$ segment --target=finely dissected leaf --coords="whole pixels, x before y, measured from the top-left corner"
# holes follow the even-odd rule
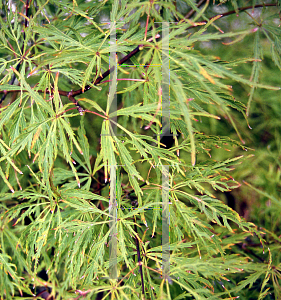
[[[9,160],[8,159],[8,157],[14,155],[16,152],[19,153],[24,149],[27,143],[32,141],[32,138],[33,134],[37,128],[38,125],[42,125],[49,122],[52,118],[48,119],[47,119],[42,122],[39,123],[31,126],[28,128],[32,128],[27,132],[22,134],[18,137],[18,140],[20,136],[21,140],[14,144],[12,148],[3,156],[1,157],[0,161],[2,161],[5,159]]]
[[[214,80],[207,72],[203,67],[199,66],[200,71],[200,75],[201,74],[213,84],[215,84],[215,81]]]
[[[1,140],[0,141],[1,144],[0,145],[1,154],[2,153],[5,155],[7,151],[4,149],[3,144],[8,150],[12,150]],[[7,157],[8,162],[12,165],[15,170],[21,174],[22,174],[21,169],[20,171],[17,167],[9,157]]]
[[[5,5],[0,3],[0,177],[0,299],[40,298],[48,293],[58,299],[98,298],[127,299],[208,299],[213,300],[241,298],[254,299],[280,298],[280,196],[280,103],[279,98],[281,61],[280,6],[274,3],[240,2],[182,1],[45,1],[38,0]],[[109,67],[111,51],[116,51],[117,65],[116,98],[109,89],[111,79]],[[115,99],[117,110],[109,114],[109,99]],[[110,45],[113,26],[116,31],[116,44]],[[169,103],[168,124],[164,110],[164,101]],[[247,97],[251,103],[250,115],[246,117]],[[163,77],[163,61],[168,67],[167,79]],[[169,240],[169,250],[164,253],[163,241]],[[169,266],[168,279],[164,277],[164,265]],[[112,199],[116,207],[116,216],[112,216]],[[112,227],[117,229],[116,240],[112,235]],[[170,127],[166,132],[165,121]]]
[[[111,166],[115,166],[116,165],[116,161],[114,152],[117,152],[113,142],[114,140],[112,136],[111,135],[110,128],[110,124],[108,120],[107,120],[102,123],[101,139],[101,156],[103,157],[105,173],[105,181],[107,181],[108,177],[108,173],[110,169]]]
[[[9,259],[11,259],[11,257],[5,254],[0,254],[1,270],[3,266],[4,268],[4,270],[11,276],[13,280],[19,281],[21,279],[15,274],[16,266],[13,264],[8,262]]]
[[[16,69],[13,69],[13,70],[19,78],[22,81],[23,85],[33,99],[38,102],[39,105],[43,105],[41,106],[52,115],[54,115],[54,113],[50,106],[44,101],[44,99],[28,85],[25,80]]]
[[[272,59],[274,62],[278,67],[281,71],[281,64],[280,57],[281,49],[281,45],[280,30],[278,30],[278,28],[265,24],[264,23],[264,28],[263,32],[266,36],[268,40],[271,44],[271,51]],[[269,33],[271,33],[272,37],[271,38]]]
[[[7,84],[3,84],[1,85],[0,86],[0,90],[3,91],[7,90],[7,91],[11,90],[20,91],[21,89],[21,87]]]
[[[140,81],[142,82],[137,82],[133,84],[121,91],[118,91],[117,94],[120,94],[134,91],[136,89],[140,86],[144,84],[144,82]]]
[[[106,114],[104,110],[97,104],[99,103],[95,103],[97,102],[86,98],[80,98],[79,101],[84,101],[91,104],[95,109],[101,112],[105,115]]]
[[[95,55],[90,62],[90,63],[87,69],[86,69],[82,85],[83,92],[84,90],[86,85],[89,80],[92,73],[93,67],[95,66],[97,58]]]
[[[48,25],[45,27],[41,27],[35,26],[33,27],[34,31],[38,32],[42,37],[48,37],[48,40],[52,41],[53,40],[59,39],[63,41],[63,43],[67,46],[77,47],[93,52],[93,49],[84,45],[80,42],[72,38],[68,35],[64,33],[56,27],[52,25]]]
[[[78,130],[79,143],[81,146],[84,158],[88,168],[89,173],[92,173],[91,168],[89,152],[89,145],[88,140],[86,136],[85,127],[84,129],[83,119],[81,119],[80,125],[81,124],[80,128]]]
[[[42,128],[43,127],[39,126],[35,134],[34,135],[33,139],[32,140],[30,149],[32,149],[34,145],[39,137],[41,130],[42,132]]]
[[[87,203],[88,205],[88,209],[97,209],[86,202],[81,200],[83,199],[87,199],[94,200],[96,199],[108,202],[108,199],[93,193],[87,191],[71,189],[67,189],[69,190],[63,190],[62,192],[62,196],[67,196],[70,198],[75,197],[81,199],[78,201],[82,201],[85,204]]]
[[[83,155],[83,153],[75,137],[73,130],[71,128],[63,118],[59,118],[61,119],[59,120],[62,124],[63,128],[67,133],[71,141],[72,142],[73,142],[80,153],[81,154]]]
[[[133,161],[134,161],[129,152],[125,146],[125,144],[120,141],[119,142],[116,138],[116,145],[118,150],[122,165],[124,166],[124,168],[130,175],[135,176],[140,180],[143,180],[133,163]]]
[[[181,107],[187,127],[191,143],[191,162],[194,167],[196,159],[195,157],[196,153],[195,152],[195,142],[194,138],[193,129],[191,121],[189,114],[188,104],[186,102],[185,96],[183,90],[179,81],[175,77],[176,86],[174,90],[176,93],[176,89],[180,94],[177,98]]]
[[[267,288],[264,292],[263,290],[265,287],[270,278],[270,274],[269,273],[271,268],[272,260],[272,255],[270,250],[268,247],[269,255],[269,260],[267,272],[266,271],[265,277],[263,281],[261,289],[258,300],[260,300],[264,298],[269,292],[267,292],[271,289],[269,288]]]
[[[111,17],[111,22],[114,22],[116,20],[117,14],[119,3],[118,1],[114,1],[112,9],[110,19]]]
[[[18,99],[12,103],[9,107],[5,109],[5,113],[4,116],[1,117],[0,124],[1,129],[4,123],[5,124],[11,117],[14,113],[18,106],[20,102],[20,99]]]

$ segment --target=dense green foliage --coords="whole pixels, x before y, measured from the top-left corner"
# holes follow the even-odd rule
[[[1,299],[115,299],[280,299],[281,265],[281,225],[281,168],[281,112],[280,91],[281,49],[280,2],[234,1],[194,2],[190,0],[164,1],[115,0],[93,1],[1,1],[0,32],[0,101],[0,295]],[[170,137],[169,145],[161,139],[162,24],[169,21],[170,123],[174,139]],[[162,179],[164,166],[169,166],[170,268],[169,280],[162,278]],[[109,57],[113,47],[109,44],[112,24],[116,24],[116,39],[118,61],[129,54],[129,59],[118,65],[117,106],[117,135],[113,134],[113,125],[109,102]],[[117,279],[111,279],[109,266],[110,210],[110,196],[112,177],[111,166],[116,166],[117,234]]]

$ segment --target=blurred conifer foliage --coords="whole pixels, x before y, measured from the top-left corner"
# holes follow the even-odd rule
[[[280,128],[281,44],[280,1],[201,1],[79,0],[40,0],[2,1],[0,5],[0,229],[0,299],[281,299],[280,226],[280,155],[281,151]],[[169,83],[168,132],[164,127],[164,95],[163,80]],[[116,81],[115,111],[110,107],[114,81]],[[110,259],[115,252],[115,276],[112,275]],[[110,69],[110,62],[115,53],[118,64]],[[163,75],[164,59],[168,68],[168,77]],[[164,194],[168,196],[168,206],[164,207]],[[117,236],[110,233],[114,222]],[[161,244],[168,238],[168,250]],[[164,251],[169,259],[163,260]],[[117,218],[111,214],[115,208]],[[117,206],[112,208],[112,198]]]

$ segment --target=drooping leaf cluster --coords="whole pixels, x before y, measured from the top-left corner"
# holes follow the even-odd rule
[[[265,233],[215,196],[219,192],[229,192],[241,185],[233,176],[234,168],[242,166],[249,158],[239,155],[221,159],[212,158],[213,149],[238,150],[251,150],[243,144],[241,127],[234,119],[236,111],[247,119],[256,92],[265,89],[280,94],[280,83],[269,84],[267,80],[259,81],[263,62],[262,40],[268,42],[273,63],[280,69],[281,37],[277,22],[280,6],[270,2],[253,9],[262,11],[258,19],[250,13],[252,9],[238,10],[250,4],[235,1],[218,3],[183,1],[48,1],[10,1],[1,3],[0,32],[0,90],[2,98],[0,112],[0,174],[1,178],[0,211],[0,294],[2,299],[15,299],[21,295],[26,297],[40,296],[39,288],[44,286],[54,299],[94,299],[98,293],[105,299],[235,299],[249,299],[245,291],[252,288],[259,299],[270,299],[269,293],[275,293],[275,300],[280,296],[280,239],[271,227],[268,234],[276,241],[269,251],[265,249]],[[162,122],[161,114],[162,50],[169,50],[169,111],[172,146],[166,148],[161,138]],[[170,266],[169,281],[162,277],[162,235],[163,173],[167,165],[169,186],[169,232]],[[109,88],[111,76],[107,77],[113,45],[109,44],[114,25],[116,29],[116,50],[119,61],[127,55],[132,57],[117,67],[117,112],[110,113]],[[253,53],[243,56],[238,54],[227,60],[214,54],[208,55],[199,49],[204,43],[223,42],[225,48],[234,47],[244,38],[249,40]],[[118,280],[110,278],[110,192],[116,188],[117,214],[117,264]],[[267,251],[268,258],[261,263],[239,248],[246,239],[261,246],[260,251]],[[213,10],[221,7],[238,15],[243,24],[248,11],[252,21],[241,29],[227,28],[229,16]],[[235,138],[207,131],[204,124],[216,124],[228,120],[236,134]],[[169,22],[169,49],[162,49],[162,26],[165,21]],[[234,97],[235,85],[242,86],[249,94],[249,102]],[[240,70],[245,64],[251,66],[251,73],[247,78]],[[258,189],[278,205],[281,200]],[[112,187],[113,176],[116,180],[116,187]],[[112,166],[116,166],[116,174],[112,174]],[[118,123],[111,122],[117,116]],[[252,6],[259,5],[254,0]]]

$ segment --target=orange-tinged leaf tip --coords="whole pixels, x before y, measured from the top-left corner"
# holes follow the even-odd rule
[[[191,157],[192,166],[194,166],[196,161],[195,154],[193,153],[192,152]]]
[[[199,73],[205,77],[207,79],[213,84],[215,84],[215,81],[214,80],[207,72],[202,66],[198,67],[200,68],[200,72]]]

